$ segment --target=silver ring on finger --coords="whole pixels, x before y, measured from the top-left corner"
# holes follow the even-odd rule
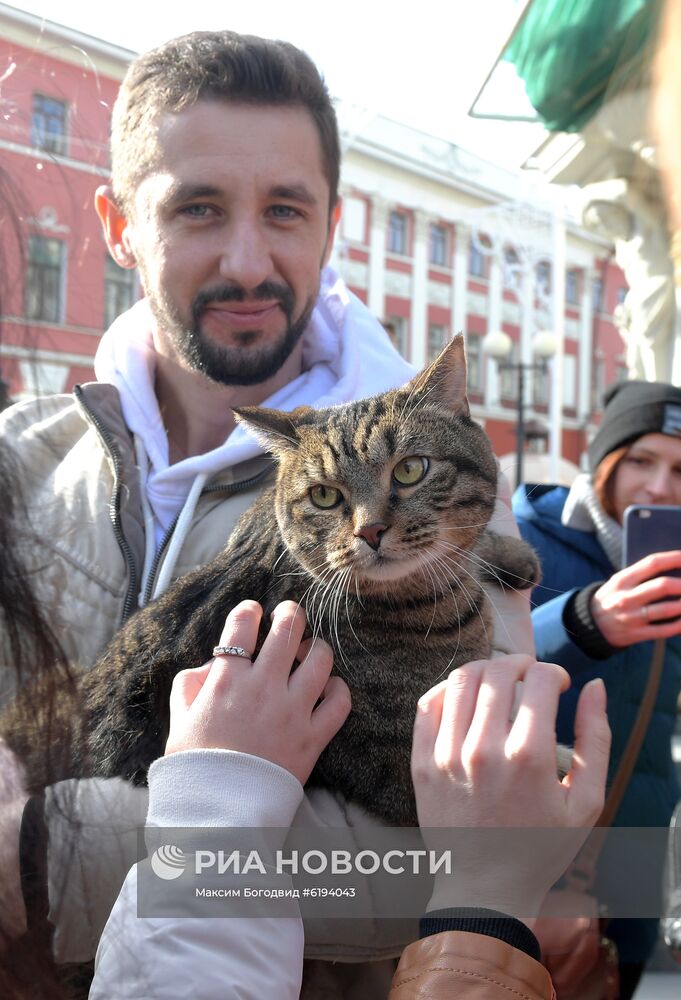
[[[224,645],[226,646],[219,645],[214,648],[212,653],[213,657],[228,656],[234,656],[247,659],[247,660],[252,661],[252,654],[248,652],[240,646]]]
[[[649,621],[650,610],[648,605],[643,605],[640,610],[642,618],[647,622]]]

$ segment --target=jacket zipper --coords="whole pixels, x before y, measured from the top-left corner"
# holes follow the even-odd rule
[[[142,598],[142,607],[150,601],[159,568],[180,516],[181,511],[177,513],[164,534],[154,558]],[[229,496],[245,490],[270,476],[272,472],[272,465],[268,465],[262,470],[250,478],[235,483],[208,485],[202,490],[199,498],[209,494],[219,493]]]
[[[120,508],[121,480],[121,460],[117,445],[111,433],[86,403],[81,385],[76,385],[74,389],[74,395],[89,421],[94,427],[99,435],[112,462],[114,470],[114,481],[113,488],[109,502],[109,515],[116,539],[128,569],[129,582],[124,601],[121,622],[125,622],[135,608],[138,586],[138,577],[137,568],[129,545],[121,527]]]

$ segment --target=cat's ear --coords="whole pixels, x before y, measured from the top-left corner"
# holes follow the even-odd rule
[[[438,403],[463,416],[470,416],[470,411],[466,391],[466,365],[463,334],[458,334],[445,346],[437,358],[405,387],[413,400],[422,399]]]
[[[295,450],[299,446],[298,428],[306,415],[313,413],[311,407],[300,407],[290,412],[260,407],[241,407],[233,409],[238,423],[244,423],[267,449],[279,454]]]

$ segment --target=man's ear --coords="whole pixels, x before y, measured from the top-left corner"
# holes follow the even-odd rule
[[[121,267],[131,269],[137,265],[136,257],[131,245],[129,223],[119,208],[114,196],[112,187],[108,185],[99,186],[95,194],[95,208],[101,223],[108,248],[115,262]]]
[[[342,201],[340,196],[331,210],[330,216],[328,236],[322,261],[322,267],[326,266],[330,258],[333,246],[336,229],[340,220]]]

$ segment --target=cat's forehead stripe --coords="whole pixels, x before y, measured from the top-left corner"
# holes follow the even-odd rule
[[[333,442],[330,437],[325,443],[321,456],[321,460],[323,473],[326,478],[333,478],[340,465],[340,455]]]

